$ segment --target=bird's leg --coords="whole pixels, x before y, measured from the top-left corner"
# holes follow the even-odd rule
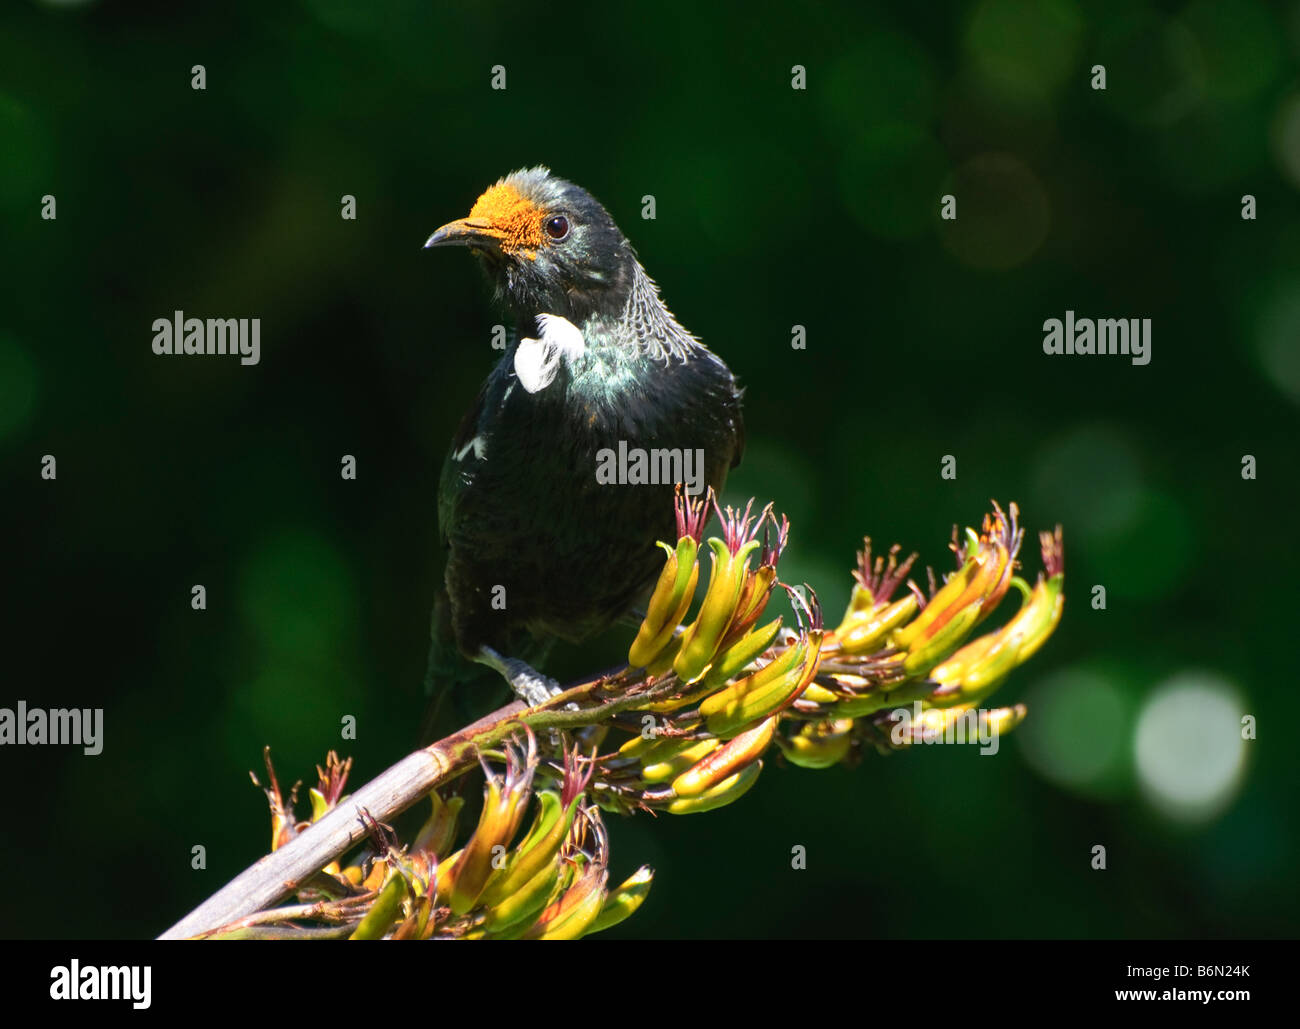
[[[505,678],[516,695],[531,707],[541,705],[562,691],[562,687],[553,679],[540,673],[522,660],[506,657],[487,646],[481,646],[474,659],[478,663],[491,667]]]

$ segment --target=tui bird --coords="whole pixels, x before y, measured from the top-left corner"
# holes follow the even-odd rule
[[[673,473],[690,464],[667,464],[664,451],[686,461],[703,456],[695,491],[720,487],[743,453],[742,394],[726,364],[678,323],[607,210],[585,190],[540,166],[507,174],[479,198],[468,215],[431,234],[425,247],[466,246],[478,259],[515,324],[504,351],[460,425],[441,471],[438,504],[441,541],[448,552],[444,582],[434,607],[428,680],[436,704],[492,668],[530,705],[555,693],[555,683],[535,670],[556,638],[578,642],[625,618],[654,581],[664,560],[654,543],[675,538]],[[613,455],[640,453],[650,458],[622,481],[610,483]]]

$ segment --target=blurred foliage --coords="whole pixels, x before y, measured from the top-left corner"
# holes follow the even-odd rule
[[[1071,612],[1048,649],[999,699],[1030,703],[1030,718],[996,761],[961,746],[831,771],[813,796],[796,768],[774,769],[739,803],[704,820],[610,819],[613,855],[656,867],[655,895],[615,935],[1124,936],[1295,935],[1300,912],[1290,873],[1300,855],[1291,751],[1275,728],[1291,688],[1297,409],[1300,379],[1300,6],[1292,2],[840,4],[630,7],[238,2],[220,5],[17,3],[0,12],[0,197],[8,285],[0,325],[0,536],[4,541],[5,702],[105,707],[105,753],[92,759],[62,748],[0,749],[15,797],[2,854],[11,873],[38,856],[47,874],[79,885],[77,904],[56,921],[40,893],[13,897],[0,924],[5,935],[124,936],[156,933],[260,854],[255,792],[230,787],[269,742],[286,768],[307,767],[355,715],[354,780],[365,781],[413,743],[438,553],[434,500],[444,446],[492,361],[488,297],[471,262],[420,250],[424,239],[504,171],[541,161],[593,191],[620,221],[678,317],[727,359],[745,383],[749,451],[727,494],[771,496],[796,525],[785,577],[842,586],[821,599],[837,610],[852,588],[839,558],[866,534],[918,547],[1006,495],[1070,534]],[[1232,797],[1195,819],[1174,817],[1145,792],[1135,716],[1187,675],[1235,697],[1260,727]],[[262,364],[154,357],[149,324],[173,312],[262,318]],[[1153,361],[1043,356],[1041,324],[1065,312],[1153,319]],[[615,663],[630,641],[620,636],[556,656],[559,677]],[[153,914],[113,889],[145,863],[155,873]],[[902,866],[925,889],[861,891],[862,876]],[[938,196],[960,194],[958,222],[939,222]],[[358,480],[340,480],[340,455],[358,455]],[[676,913],[698,896],[717,898],[686,921]],[[38,479],[45,453],[58,457],[57,482]],[[190,610],[192,584],[208,587],[208,610]],[[508,90],[488,89],[493,64],[508,68]],[[1108,586],[1107,610],[1089,607],[1092,583]],[[341,195],[357,196],[357,221],[339,218]],[[790,350],[793,324],[808,327],[808,350]],[[1106,92],[1088,88],[1095,63],[1108,68]],[[1259,479],[1241,480],[1242,454],[1258,458]],[[807,66],[808,90],[790,89],[792,65]],[[42,195],[57,196],[58,220],[40,219]],[[1096,844],[1109,848],[1107,871],[1088,868]],[[957,480],[939,478],[942,455],[957,456]],[[1239,217],[1245,193],[1258,198],[1258,221]],[[658,198],[657,220],[639,219],[644,194]],[[207,846],[207,871],[190,869],[193,845]],[[192,65],[206,66],[207,90],[190,89]],[[807,870],[789,868],[793,845],[807,847]]]

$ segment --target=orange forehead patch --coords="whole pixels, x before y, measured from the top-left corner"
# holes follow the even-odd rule
[[[544,211],[510,184],[498,183],[481,195],[470,212],[469,219],[481,219],[488,223],[487,231],[501,240],[503,249],[520,251],[532,259],[543,243],[542,222]]]

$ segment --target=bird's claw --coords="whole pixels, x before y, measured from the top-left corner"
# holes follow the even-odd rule
[[[503,656],[491,648],[483,646],[477,660],[493,668],[507,680],[515,694],[530,707],[540,706],[563,691],[563,687],[553,679],[537,671],[524,661]]]
[[[530,707],[540,706],[559,693],[563,692],[563,688],[554,680],[533,670],[525,663],[521,661],[516,663],[522,667],[514,674],[507,677],[514,692]]]

